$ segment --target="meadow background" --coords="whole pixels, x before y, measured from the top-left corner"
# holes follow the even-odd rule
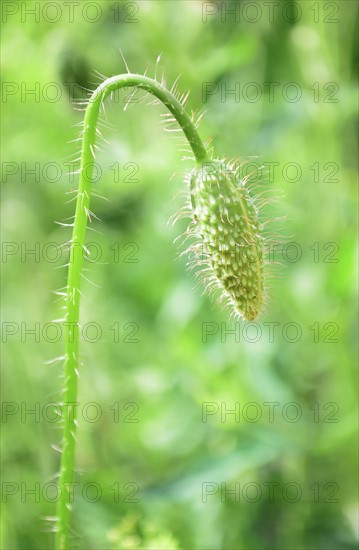
[[[94,220],[88,239],[93,256],[85,276],[98,286],[83,280],[81,366],[79,390],[79,418],[74,516],[74,547],[93,549],[256,549],[355,549],[358,541],[357,465],[356,281],[357,143],[356,134],[358,57],[355,47],[358,7],[355,1],[220,2],[178,1],[101,2],[2,2],[2,11],[2,329],[3,354],[2,379],[2,544],[3,549],[49,549],[54,542],[46,518],[54,515],[59,454],[51,445],[60,445],[60,431],[54,419],[52,403],[60,401],[62,364],[45,364],[63,353],[62,327],[51,323],[62,316],[52,291],[65,286],[67,255],[59,246],[70,237],[70,229],[56,224],[74,215],[71,191],[77,187],[64,163],[76,150],[76,128],[84,114],[74,109],[76,101],[99,82],[94,70],[109,76],[126,71],[118,49],[122,49],[131,70],[153,76],[158,55],[157,75],[163,71],[170,86],[180,74],[179,90],[191,90],[187,108],[207,110],[199,131],[204,140],[211,137],[217,155],[254,161],[267,168],[256,177],[276,194],[283,194],[278,211],[287,218],[280,231],[292,245],[279,254],[283,269],[272,285],[270,304],[257,324],[236,323],[203,293],[173,241],[185,228],[185,221],[173,226],[167,222],[183,204],[183,173],[193,166],[159,122],[165,108],[135,101],[123,112],[127,91],[119,94],[105,112],[113,128],[103,132],[109,143],[96,158],[100,169],[96,190],[109,201],[94,196],[92,209],[101,221]]]

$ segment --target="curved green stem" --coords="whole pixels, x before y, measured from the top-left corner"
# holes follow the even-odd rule
[[[133,74],[124,74],[107,79],[98,87],[91,97],[85,113],[82,144],[80,172],[78,192],[71,244],[66,297],[66,317],[65,321],[66,333],[65,372],[63,411],[64,428],[59,485],[61,493],[57,508],[57,519],[55,549],[60,550],[70,549],[69,532],[71,505],[73,496],[71,491],[74,474],[76,426],[76,409],[79,354],[79,336],[78,332],[79,322],[80,292],[83,255],[92,184],[98,117],[102,103],[111,92],[123,87],[135,86],[145,90],[159,99],[173,115],[182,129],[193,151],[197,164],[208,160],[207,152],[193,123],[181,104],[169,91],[156,81],[144,76]]]

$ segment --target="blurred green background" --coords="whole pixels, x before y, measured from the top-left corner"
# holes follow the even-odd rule
[[[77,182],[70,180],[65,162],[76,150],[76,128],[84,114],[74,109],[76,100],[99,82],[94,70],[109,76],[126,71],[118,49],[122,49],[131,71],[154,75],[157,56],[162,53],[157,69],[171,86],[180,73],[179,90],[191,90],[187,109],[208,109],[199,130],[203,139],[212,138],[217,156],[252,160],[267,167],[256,179],[282,197],[278,213],[287,217],[281,234],[295,244],[282,259],[283,268],[272,285],[270,302],[258,324],[236,323],[204,294],[173,241],[186,227],[184,220],[172,227],[168,220],[183,204],[183,174],[194,162],[183,159],[175,140],[160,127],[161,106],[135,102],[123,113],[126,91],[118,95],[105,111],[113,128],[102,131],[109,142],[97,158],[101,173],[95,191],[109,200],[93,197],[92,209],[102,222],[95,220],[88,234],[94,261],[84,279],[81,318],[84,332],[79,390],[79,419],[74,517],[74,547],[93,549],[357,549],[356,314],[355,254],[357,147],[356,136],[357,72],[356,31],[357,2],[225,2],[173,1],[101,2],[3,2],[2,62],[2,184],[3,296],[2,545],[4,549],[46,549],[54,544],[47,518],[54,515],[59,454],[51,446],[60,444],[61,432],[53,421],[52,403],[60,401],[62,364],[44,364],[63,353],[63,336],[51,322],[62,317],[52,291],[65,286],[67,256],[63,250],[57,259],[56,247],[70,238],[70,230],[55,223],[73,216],[75,202],[67,202]]]

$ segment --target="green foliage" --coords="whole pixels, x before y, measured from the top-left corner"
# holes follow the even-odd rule
[[[73,24],[64,15],[56,24],[15,13],[2,29],[3,82],[18,84],[19,93],[4,95],[3,132],[3,162],[19,168],[12,176],[3,170],[1,233],[4,243],[17,243],[20,249],[4,258],[2,320],[18,326],[18,332],[7,336],[3,356],[3,401],[19,404],[19,413],[8,415],[3,426],[3,481],[18,484],[19,491],[2,504],[2,548],[49,549],[54,538],[42,518],[55,515],[56,502],[42,496],[21,498],[21,482],[29,489],[46,484],[59,469],[60,456],[51,446],[60,444],[61,434],[57,423],[46,420],[46,404],[60,400],[62,363],[45,365],[44,361],[63,355],[64,332],[56,341],[54,327],[43,337],[42,328],[54,318],[53,290],[65,286],[67,256],[43,252],[48,243],[65,243],[71,232],[53,223],[73,216],[72,190],[76,187],[63,163],[75,150],[73,125],[81,122],[84,114],[75,110],[73,100],[84,97],[80,86],[93,89],[99,80],[90,74],[93,67],[108,76],[124,71],[118,48],[122,48],[132,71],[142,72],[162,52],[158,75],[163,68],[169,86],[182,73],[178,87],[184,92],[190,88],[189,108],[206,107],[200,135],[212,137],[217,155],[254,161],[268,168],[259,177],[274,192],[285,191],[280,210],[288,218],[282,233],[298,244],[284,257],[282,273],[271,289],[271,299],[256,339],[256,325],[231,322],[194,283],[184,258],[174,261],[173,241],[181,230],[166,223],[183,202],[172,197],[183,189],[182,171],[192,168],[157,122],[164,109],[135,102],[123,113],[128,91],[118,96],[107,116],[116,129],[103,132],[109,143],[97,157],[102,172],[96,188],[109,202],[95,196],[91,208],[102,221],[94,221],[89,241],[94,260],[87,275],[100,289],[83,280],[82,321],[89,331],[81,344],[83,368],[80,372],[78,422],[74,524],[81,548],[108,549],[119,543],[110,538],[128,518],[140,517],[133,531],[143,549],[149,542],[143,525],[155,525],[156,537],[172,536],[179,548],[346,549],[357,548],[357,431],[356,317],[355,236],[357,209],[356,170],[357,63],[354,34],[357,15],[356,2],[333,2],[340,10],[333,17],[329,3],[292,2],[303,10],[300,20],[293,23],[277,15],[272,23],[264,15],[255,23],[215,14],[203,22],[201,2],[139,2],[138,23],[115,22],[110,0],[101,2],[103,16],[94,24],[79,16]],[[264,495],[255,503],[229,495],[222,503],[221,483],[231,490],[236,484],[257,483]],[[304,492],[298,502],[288,502],[280,491],[289,483],[297,483]],[[97,503],[85,499],[80,490],[94,482],[103,490]],[[257,82],[262,93],[258,101],[246,100],[244,84]],[[87,421],[85,405],[95,401],[103,413],[95,423]],[[61,92],[57,101],[46,101],[41,93],[51,81]],[[302,95],[298,101],[285,100],[285,85],[295,82]],[[202,503],[202,482],[217,484],[219,490]],[[294,401],[303,415],[296,423],[285,419],[296,411],[283,408]],[[131,482],[138,484],[137,503],[125,502]],[[230,410],[241,404],[239,420],[233,413],[221,418],[221,402]],[[264,483],[279,483],[279,491],[271,501]],[[244,407],[251,402],[261,405],[262,417],[251,423],[257,409]],[[264,403],[279,403],[272,423]],[[38,81],[41,95],[21,95],[21,89],[35,89]],[[22,403],[40,414],[21,416]],[[203,98],[204,82],[219,86]],[[203,422],[203,403],[212,403],[212,411]],[[235,90],[239,81],[240,92],[225,97],[220,90]],[[35,329],[40,324],[40,336],[24,333],[24,329]],[[118,481],[120,495],[115,500],[113,487]],[[324,17],[338,18],[339,23],[324,22]],[[123,422],[130,413],[138,423]],[[294,341],[298,327],[303,331],[298,342]],[[308,5],[318,5],[319,17]]]
[[[176,550],[180,547],[170,533],[163,532],[157,528],[155,524],[151,523],[145,523],[141,525],[137,518],[133,516],[126,516],[120,523],[118,527],[116,527],[110,532],[109,537],[113,545],[112,548],[115,550]]]

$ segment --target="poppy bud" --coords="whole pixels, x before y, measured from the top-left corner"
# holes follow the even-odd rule
[[[210,285],[215,285],[221,289],[221,298],[239,315],[248,320],[255,320],[263,306],[263,240],[257,209],[245,185],[245,180],[240,180],[235,170],[223,161],[214,160],[197,166],[191,173],[189,178],[192,215],[191,231],[196,237],[197,242],[192,248],[201,264],[205,263],[209,269],[205,270],[209,274],[208,281]]]

